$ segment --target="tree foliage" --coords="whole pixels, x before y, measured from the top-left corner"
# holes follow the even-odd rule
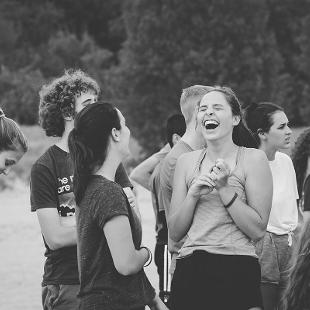
[[[109,98],[124,111],[134,135],[148,152],[153,152],[162,143],[165,122],[169,115],[179,111],[179,99],[182,89],[194,84],[227,85],[233,88],[244,105],[254,101],[273,101],[283,106],[292,124],[309,126],[310,108],[309,104],[310,94],[310,0],[202,0],[191,1],[181,0],[133,0],[124,2],[117,0],[0,0],[0,86],[1,94],[0,103],[10,115],[22,123],[32,124],[36,122],[38,100],[37,91],[45,81],[59,75],[68,67],[80,67],[96,78],[102,87],[104,97]]]

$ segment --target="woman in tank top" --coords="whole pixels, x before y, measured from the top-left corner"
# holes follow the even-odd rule
[[[252,136],[243,124],[240,103],[231,89],[217,86],[210,90],[198,104],[197,123],[208,146],[206,149],[185,154],[178,160],[175,172],[170,216],[168,220],[170,238],[177,241],[186,236],[186,240],[180,251],[172,283],[171,302],[171,309],[207,309],[218,310],[235,309],[242,310],[262,308],[260,288],[260,269],[253,242],[261,238],[265,233],[271,205],[272,193],[271,173],[266,156],[262,151],[252,148],[257,146]]]
[[[291,158],[278,150],[283,149],[290,149],[290,144],[291,132],[287,117],[282,108],[272,103],[264,102],[265,103],[252,104],[247,107],[245,115],[245,119],[249,129],[252,131],[259,144],[259,148],[266,153],[272,173],[273,183],[273,193],[272,206],[267,227],[267,232],[262,240],[257,243],[256,247],[261,267],[262,279],[261,284],[264,306],[264,310],[269,310],[278,309],[279,304],[288,281],[288,275],[291,264],[292,249],[295,244],[294,232],[298,224],[298,211],[297,204],[298,194],[295,170]]]

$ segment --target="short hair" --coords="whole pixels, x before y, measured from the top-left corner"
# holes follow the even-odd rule
[[[186,124],[190,124],[189,123],[193,118],[196,106],[197,106],[197,102],[201,100],[201,99],[212,87],[201,85],[194,85],[187,88],[183,89],[180,100],[180,108],[183,115],[185,119]],[[194,98],[198,100],[195,102],[189,102],[189,99],[193,99]]]
[[[10,151],[8,150],[17,151],[21,151],[25,153],[28,149],[28,145],[25,137],[16,122],[9,118],[5,116],[5,115],[2,109],[0,107],[0,151]]]
[[[168,142],[171,147],[173,147],[173,143],[172,138],[173,138],[173,134],[178,134],[179,136],[183,136],[186,130],[186,125],[185,120],[183,115],[179,114],[175,114],[175,115],[170,116],[167,121],[166,130],[166,137]]]
[[[40,124],[45,131],[47,136],[62,137],[65,127],[64,117],[75,116],[75,97],[85,92],[92,91],[97,95],[99,95],[100,89],[98,83],[81,70],[68,69],[62,76],[51,81],[50,83],[43,85],[39,93],[40,98],[39,111],[39,120]]]

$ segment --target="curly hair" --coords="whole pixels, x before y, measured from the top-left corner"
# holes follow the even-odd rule
[[[40,98],[39,111],[39,123],[45,131],[47,136],[62,137],[65,127],[64,117],[75,116],[75,97],[85,92],[92,91],[97,95],[99,95],[100,89],[98,83],[81,70],[76,70],[70,69],[65,71],[64,75],[51,81],[49,84],[43,85],[39,93]]]
[[[304,181],[307,168],[308,158],[310,155],[310,128],[308,128],[302,132],[299,136],[297,140],[294,148],[292,152],[292,159],[294,166],[296,174],[298,191],[300,198],[302,196],[302,192],[303,186]]]
[[[290,272],[289,278],[289,282],[284,295],[285,297],[283,301],[284,309],[289,310],[303,310],[310,309],[310,298],[309,300],[310,292],[310,222],[309,220],[304,223],[303,231],[301,235],[294,253],[293,258],[293,266]]]

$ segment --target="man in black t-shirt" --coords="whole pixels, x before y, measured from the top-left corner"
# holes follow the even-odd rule
[[[68,150],[68,136],[73,127],[74,116],[87,105],[96,102],[100,90],[97,82],[80,70],[68,71],[61,77],[42,87],[40,95],[39,117],[41,126],[45,131],[47,136],[53,136],[60,137],[59,141],[48,149],[34,164],[31,171],[31,210],[36,211],[40,225],[46,249],[45,254],[46,258],[42,284],[42,302],[44,310],[54,309],[65,310],[78,309],[78,302],[77,295],[79,288],[79,280],[77,260],[76,233],[75,208],[75,201],[72,188],[73,182],[73,169]],[[120,165],[116,173],[115,179],[125,190],[130,196],[129,201],[134,204],[133,194],[130,189],[132,186],[122,165]]]

